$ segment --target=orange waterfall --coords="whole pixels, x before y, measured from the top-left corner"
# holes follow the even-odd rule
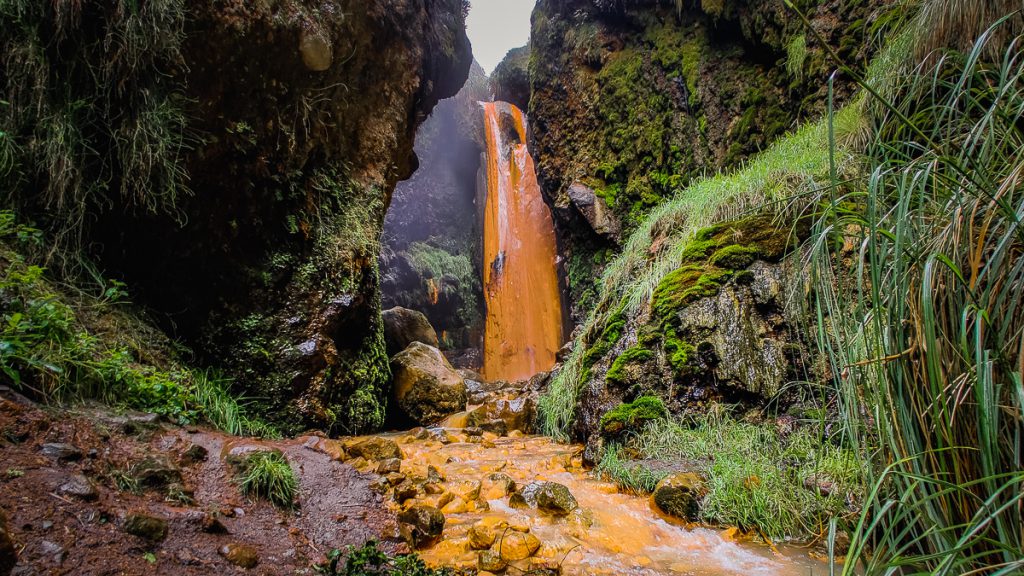
[[[556,361],[556,354],[563,342],[562,311],[556,266],[556,244],[551,213],[542,198],[532,159],[526,147],[526,126],[523,113],[510,103],[484,103],[485,110],[487,189],[484,216],[484,290],[486,313],[483,355],[483,376],[490,380],[521,380],[550,369]],[[505,106],[510,111],[519,142],[506,143],[501,127],[502,113]]]

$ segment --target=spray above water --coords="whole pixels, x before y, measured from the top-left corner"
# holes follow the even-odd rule
[[[483,376],[490,380],[521,380],[552,368],[562,342],[562,311],[556,264],[556,244],[551,214],[541,195],[532,159],[526,147],[526,123],[523,113],[513,105],[502,102],[483,103],[485,116],[487,185],[483,232],[484,268],[484,293],[486,312],[483,358]],[[509,141],[508,136],[517,136],[519,141]],[[511,130],[502,130],[511,123]]]

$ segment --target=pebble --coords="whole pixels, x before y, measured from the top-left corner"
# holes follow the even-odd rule
[[[232,564],[247,569],[255,568],[259,562],[259,555],[257,550],[253,547],[245,544],[237,543],[230,543],[221,547],[218,551],[219,554]]]

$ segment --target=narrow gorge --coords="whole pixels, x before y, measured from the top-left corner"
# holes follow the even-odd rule
[[[0,575],[221,574],[400,576],[1015,574],[1024,571],[1024,307],[1024,10],[1018,0],[365,0],[3,0],[0,17]]]

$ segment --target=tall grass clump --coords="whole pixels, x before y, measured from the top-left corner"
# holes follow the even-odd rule
[[[840,196],[834,187],[824,189],[818,200],[824,208],[807,251],[809,282],[815,289],[812,311],[818,318],[820,348],[831,364],[850,439],[875,456],[874,489],[856,527],[845,573],[956,574],[1006,574],[1024,571],[1024,387],[1024,257],[1024,81],[1024,39],[1020,35],[1019,5],[999,11],[1004,2],[937,1],[926,2],[908,32],[945,48],[921,55],[918,67],[898,78],[889,75],[887,91],[866,87],[878,96],[867,153],[869,170],[864,184]],[[839,246],[851,247],[843,258],[835,258]]]
[[[285,457],[278,452],[260,451],[249,454],[241,464],[238,479],[239,484],[243,493],[260,498],[264,498],[281,508],[290,508],[294,506],[298,490],[298,481],[293,470]]]
[[[825,120],[804,127],[780,140],[735,172],[703,178],[678,192],[672,199],[656,207],[625,244],[622,253],[608,265],[600,282],[602,296],[589,315],[568,359],[540,401],[541,426],[544,434],[564,439],[569,433],[579,395],[588,377],[587,352],[598,340],[613,316],[634,314],[650,301],[655,289],[664,277],[679,267],[684,257],[683,252],[697,230],[795,195],[807,194],[827,184],[830,172],[829,131]],[[835,133],[840,137],[860,131],[860,106],[850,105],[835,117]],[[849,174],[853,163],[853,155],[841,150],[835,159],[840,176]]]

